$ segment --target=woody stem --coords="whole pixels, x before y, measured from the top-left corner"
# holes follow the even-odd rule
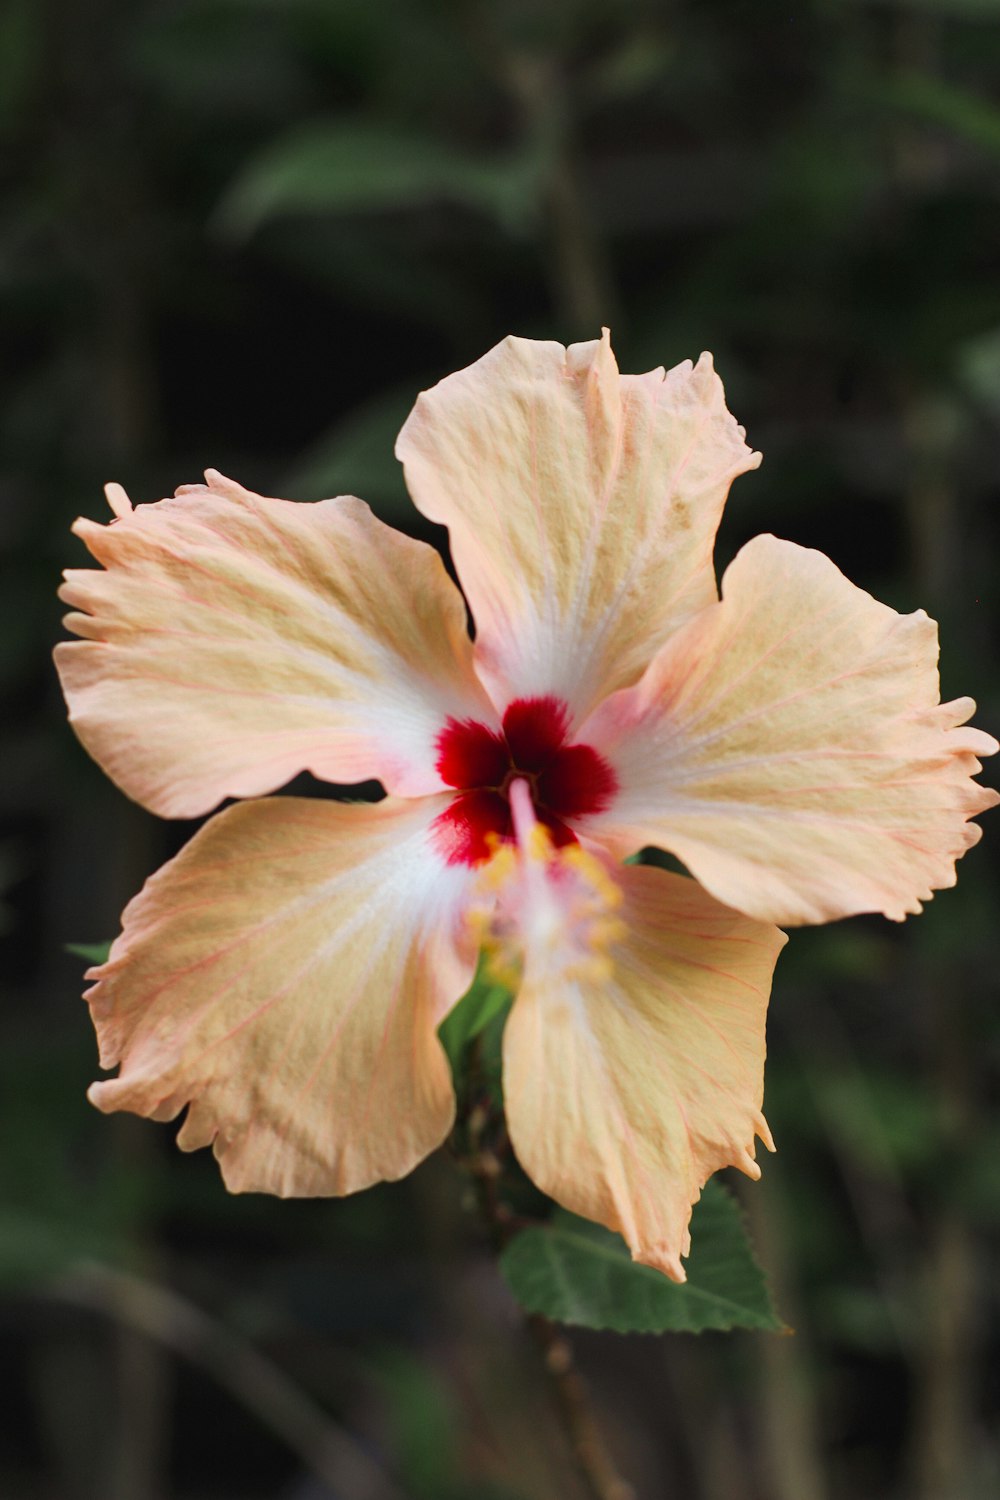
[[[574,1365],[572,1348],[565,1334],[547,1319],[536,1315],[528,1318],[527,1322],[550,1380],[563,1426],[572,1447],[581,1474],[594,1500],[635,1500],[635,1490],[619,1473],[606,1442],[592,1402],[587,1384]]]
[[[572,1347],[563,1330],[541,1315],[529,1315],[525,1321],[540,1355],[552,1389],[559,1418],[591,1500],[636,1500],[635,1490],[619,1473],[603,1433],[587,1384],[575,1365]],[[500,1252],[522,1225],[503,1200],[499,1188],[503,1168],[496,1152],[481,1140],[481,1129],[472,1128],[471,1151],[464,1163],[476,1181],[479,1209],[494,1248]]]

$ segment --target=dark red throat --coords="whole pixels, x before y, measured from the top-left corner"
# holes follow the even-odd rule
[[[514,779],[521,777],[529,783],[537,819],[547,828],[557,846],[577,841],[570,822],[605,810],[617,789],[616,777],[605,759],[588,744],[567,744],[569,715],[565,704],[553,695],[513,700],[505,712],[500,733],[477,721],[449,719],[438,738],[437,769],[444,782],[459,791],[449,808],[437,819],[437,829],[451,863],[477,864],[489,856],[496,841],[510,841],[513,836],[508,790]]]

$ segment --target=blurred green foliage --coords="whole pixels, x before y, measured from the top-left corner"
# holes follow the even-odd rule
[[[149,499],[215,464],[257,489],[309,497],[354,490],[395,523],[431,534],[408,508],[391,445],[415,392],[513,332],[574,341],[611,322],[622,368],[639,369],[713,350],[733,407],[767,462],[737,484],[720,541],[721,561],[761,528],[825,549],[858,582],[904,610],[923,605],[942,620],[944,696],[975,693],[983,726],[996,730],[1000,433],[1000,4],[995,0],[697,0],[81,0],[0,2],[0,285],[4,314],[0,416],[0,720],[4,974],[0,1250],[4,1343],[0,1492],[25,1500],[192,1500],[338,1493],[306,1486],[315,1451],[267,1426],[221,1365],[141,1335],[124,1304],[85,1305],[69,1273],[88,1262],[173,1291],[275,1364],[302,1394],[307,1418],[352,1431],[411,1497],[570,1497],[577,1493],[533,1364],[457,1176],[446,1162],[342,1204],[225,1198],[210,1160],[177,1158],[162,1127],[97,1117],[82,1098],[97,1065],[68,944],[109,934],[126,899],[190,831],[151,821],[109,788],[66,731],[47,653],[58,632],[55,575],[83,557],[65,529],[75,513],[102,514],[100,483],[112,477]],[[627,1340],[583,1335],[578,1349],[623,1466],[646,1497],[674,1492],[702,1500],[984,1500],[1000,1488],[997,909],[996,860],[988,841],[960,865],[960,884],[900,931],[868,919],[792,936],[774,986],[766,1110],[781,1151],[742,1198],[792,1338]]]

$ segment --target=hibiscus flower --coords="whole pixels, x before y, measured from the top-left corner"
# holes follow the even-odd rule
[[[217,813],[125,909],[122,932],[88,994],[104,1066],[121,1070],[90,1089],[94,1104],[169,1121],[187,1107],[180,1146],[213,1145],[229,1188],[290,1195],[343,1194],[408,1172],[449,1135],[456,1107],[438,1025],[469,986],[482,944],[518,990],[504,1035],[505,1108],[512,1145],[526,1172],[555,1201],[622,1232],[635,1257],[681,1280],[691,1206],[711,1173],[730,1163],[755,1176],[754,1137],[772,1145],[761,1110],[766,1000],[784,926],[876,911],[898,920],[955,878],[955,861],[980,834],[967,820],[998,799],[970,779],[997,742],[967,727],[972,700],[939,704],[936,627],[922,611],[903,617],[851,584],[823,554],[763,535],[742,548],[716,591],[712,546],[731,480],[759,463],[729,411],[709,357],[638,376],[620,376],[607,338],[573,347],[513,338],[420,397],[396,446],[417,509],[446,526],[465,601],[432,548],[387,528],[353,497],[301,504],[254,495],[214,472],[170,498],[134,509],[119,486],[107,489],[115,520],[73,527],[103,569],[69,570],[62,592],[77,640],[56,648],[72,722],[85,746],[126,794],[163,817],[200,817],[226,798],[248,798]],[[266,797],[301,771],[340,785],[377,777],[388,794],[376,804]],[[674,853],[695,878],[620,862],[649,844]]]

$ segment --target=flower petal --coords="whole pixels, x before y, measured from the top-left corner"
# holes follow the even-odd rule
[[[124,912],[123,930],[88,994],[104,1067],[121,1064],[119,1077],[93,1085],[89,1096],[98,1107],[168,1120],[190,1105],[178,1142],[185,1150],[213,1144],[228,1187],[296,1196],[345,1193],[407,1173],[446,1137],[455,1114],[451,1077],[435,1028],[471,981],[475,957],[457,914],[470,879],[467,870],[444,866],[427,831],[446,798],[359,805],[277,797],[231,807],[210,820],[178,856],[152,878]]]
[[[981,768],[977,757],[999,749],[990,735],[961,726],[976,707],[970,699],[939,705],[937,627],[922,611],[902,617],[850,583],[825,555],[764,535],[744,546],[724,577],[722,602],[705,610],[667,644],[640,683],[605,703],[582,732],[610,762],[622,788],[612,810],[593,820],[587,831],[621,855],[652,843],[674,852],[718,899],[756,918],[787,924],[825,921],[860,912],[877,910],[898,921],[955,879],[955,861],[981,834],[968,820],[1000,799],[970,778]]]
[[[570,346],[510,337],[473,365],[421,395],[396,444],[411,493],[422,513],[449,527],[453,556],[475,618],[477,663],[498,703],[520,695],[555,693],[569,703],[576,721],[605,694],[634,681],[669,634],[683,620],[717,597],[712,562],[714,538],[731,479],[760,462],[729,413],[710,357],[637,376],[620,376],[606,332],[600,341]]]
[[[56,659],[75,729],[90,753],[128,794],[162,816],[190,817],[205,813],[226,796],[253,796],[276,788],[304,769],[335,783],[378,778],[399,795],[417,795],[441,789],[435,740],[449,715],[496,719],[474,673],[463,602],[433,549],[377,522],[363,502],[347,497],[309,504],[262,498],[210,471],[208,486],[186,486],[176,497],[132,510],[120,487],[110,487],[117,518],[107,527],[81,518],[73,528],[106,570],[69,570],[60,596],[76,610],[66,624],[84,640],[57,646]]]
[[[614,953],[612,977],[567,975],[553,984],[551,964],[527,951],[522,985],[503,1037],[505,1106],[514,1152],[533,1181],[560,1204],[622,1233],[636,1259],[682,1281],[691,1208],[708,1176],[727,1164],[759,1177],[753,1158],[755,1133],[772,1146],[762,1113],[765,1019],[772,972],[785,935],[721,906],[690,880],[652,868],[624,867],[615,872],[625,895],[619,912],[627,931]]]

